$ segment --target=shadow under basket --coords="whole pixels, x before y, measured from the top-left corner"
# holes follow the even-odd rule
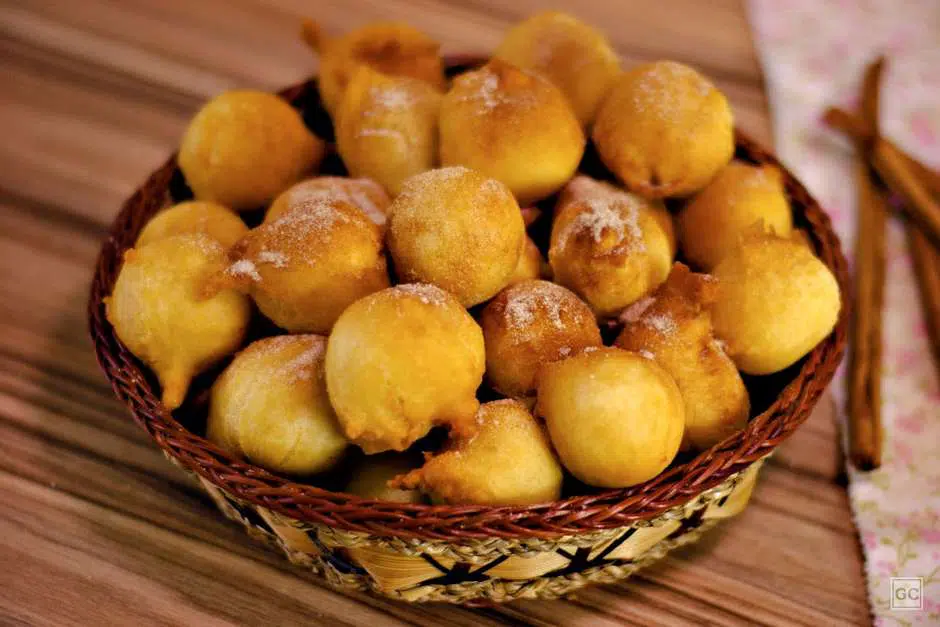
[[[692,458],[682,459],[653,480],[627,489],[597,491],[533,506],[438,506],[372,501],[291,480],[232,457],[188,427],[185,409],[174,417],[159,401],[159,389],[149,372],[120,341],[105,316],[103,300],[113,289],[124,251],[132,246],[144,224],[161,208],[186,198],[188,193],[174,155],[145,182],[122,207],[100,252],[89,301],[90,328],[98,359],[116,394],[171,461],[198,479],[225,516],[242,524],[251,536],[284,552],[290,561],[315,571],[337,588],[370,592],[409,602],[435,601],[475,605],[529,598],[555,599],[590,583],[612,583],[664,556],[671,549],[696,541],[702,532],[746,507],[760,467],[767,455],[805,421],[835,372],[843,353],[848,315],[846,263],[827,216],[800,183],[768,153],[742,133],[736,132],[737,158],[754,163],[772,163],[783,171],[796,226],[803,229],[820,259],[834,272],[842,293],[843,307],[834,331],[796,365],[775,376],[746,379],[755,413],[744,430]],[[307,124],[321,137],[333,138],[313,80],[281,91],[281,95],[301,111]],[[589,146],[580,171],[599,178],[612,179]],[[341,162],[333,155],[324,162],[323,172],[343,173]],[[479,59],[451,59],[451,72],[480,63]]]

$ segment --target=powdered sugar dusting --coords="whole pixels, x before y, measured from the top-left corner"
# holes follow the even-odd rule
[[[314,258],[316,252],[322,244],[329,242],[332,232],[336,225],[350,222],[350,216],[340,211],[330,202],[321,198],[312,198],[307,200],[272,223],[259,227],[267,230],[266,248],[259,256],[259,262],[263,254],[268,260],[289,259],[295,255],[300,259],[309,261]],[[310,246],[315,239],[317,246]]]
[[[260,282],[262,279],[254,263],[250,260],[246,259],[242,259],[235,262],[228,267],[227,273],[236,277],[246,277],[246,276],[255,282]]]
[[[672,317],[666,314],[654,314],[643,317],[640,322],[645,326],[651,328],[664,335],[674,334],[677,329],[676,323]]]
[[[530,91],[516,90],[509,94],[501,83],[500,76],[491,67],[485,67],[477,71],[462,75],[459,90],[460,95],[459,100],[470,104],[478,115],[485,115],[502,106],[509,105],[517,108],[530,107],[536,103],[536,99]]]
[[[389,85],[375,86],[371,87],[369,91],[369,95],[373,104],[386,110],[401,110],[409,107],[416,102],[416,97],[412,90],[408,88],[408,84],[387,84]],[[371,109],[366,109],[366,115],[375,114]]]
[[[393,288],[397,292],[417,297],[423,303],[427,305],[440,306],[446,305],[448,301],[448,293],[436,286],[424,283],[411,283],[409,284],[401,284]]]
[[[315,367],[325,351],[325,342],[321,340],[311,343],[309,347],[298,355],[277,369],[277,375],[283,377],[290,382],[304,381],[312,379],[316,371]]]
[[[258,263],[272,265],[277,268],[285,268],[289,260],[289,258],[283,252],[277,251],[263,250],[258,254],[257,259]]]
[[[338,177],[324,177],[319,179],[312,179],[293,187],[288,199],[289,205],[293,208],[308,202],[327,202],[342,201],[353,205],[361,210],[375,223],[381,226],[386,222],[386,215],[383,207],[378,206],[373,199],[373,195],[378,198],[385,198],[385,191],[374,181],[367,178],[360,178],[350,179]]]
[[[648,113],[667,123],[674,122],[681,111],[687,107],[698,107],[697,103],[689,102],[689,96],[696,95],[704,99],[714,88],[710,82],[689,67],[677,62],[663,61],[648,66],[641,76],[634,82],[633,103],[637,111]]]
[[[505,307],[505,315],[511,328],[516,329],[523,329],[531,325],[538,315],[546,316],[551,322],[554,327],[560,330],[566,328],[561,313],[566,292],[551,283],[545,282],[532,282],[511,291]]]
[[[641,252],[645,250],[642,231],[639,225],[639,203],[627,193],[604,193],[590,196],[581,201],[583,208],[560,235],[560,246],[565,248],[571,236],[589,236],[593,244],[605,244],[605,248],[616,253],[632,251]]]

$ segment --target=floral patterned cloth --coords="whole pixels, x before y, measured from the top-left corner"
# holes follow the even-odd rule
[[[821,124],[821,114],[830,103],[856,108],[861,75],[866,64],[882,52],[888,57],[882,92],[880,122],[883,133],[930,167],[940,168],[940,0],[749,0],[750,16],[767,83],[779,157],[795,172],[831,215],[847,253],[851,253],[855,229],[855,190],[851,145]],[[865,555],[870,601],[876,625],[940,624],[940,394],[903,229],[897,219],[891,219],[886,237],[887,273],[884,319],[883,407],[884,439],[883,466],[868,474],[849,469],[849,493]],[[891,609],[891,577],[922,577],[923,610],[904,611]],[[841,372],[833,386],[841,412],[844,406],[845,378]]]

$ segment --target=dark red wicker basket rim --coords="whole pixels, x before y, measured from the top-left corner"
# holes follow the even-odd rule
[[[111,293],[123,251],[131,247],[144,223],[166,202],[168,189],[176,169],[175,155],[149,177],[146,183],[127,200],[113,224],[98,258],[89,301],[90,330],[99,362],[118,397],[127,405],[135,419],[156,441],[165,453],[185,468],[239,499],[299,520],[386,537],[410,537],[454,542],[497,537],[507,539],[550,538],[630,525],[639,520],[650,519],[687,502],[767,455],[804,422],[835,373],[845,347],[848,316],[847,266],[829,219],[800,182],[769,153],[736,129],[737,154],[755,162],[774,164],[782,170],[797,222],[803,225],[821,260],[835,273],[844,300],[835,330],[806,357],[798,373],[767,410],[750,420],[746,428],[683,464],[675,466],[649,482],[626,489],[610,490],[537,505],[496,507],[404,504],[369,500],[292,481],[228,455],[212,443],[182,427],[163,406],[136,359],[118,339],[104,315],[103,298]],[[283,90],[280,94],[293,103],[315,88],[310,81]],[[462,65],[478,60],[463,58],[449,63]]]

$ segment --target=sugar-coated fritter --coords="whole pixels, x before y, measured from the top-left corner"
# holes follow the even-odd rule
[[[358,68],[364,65],[388,75],[409,77],[420,80],[439,90],[443,90],[446,84],[442,59],[439,52],[440,44],[411,26],[400,22],[375,22],[350,31],[338,37],[332,37],[325,34],[313,20],[306,20],[303,26],[303,35],[306,42],[319,56],[318,88],[326,110],[335,116],[348,84]]]
[[[748,231],[757,227],[781,236],[790,236],[792,229],[791,209],[784,190],[782,174],[779,169],[771,165],[754,166],[740,162],[732,162],[719,172],[717,176],[687,204],[678,217],[678,225],[684,254],[697,267],[707,270],[714,268]]]
[[[423,503],[426,499],[420,490],[391,487],[390,483],[397,477],[413,470],[421,464],[414,454],[389,452],[363,457],[350,472],[350,478],[341,491],[369,499],[408,503]]]
[[[734,151],[733,123],[731,110],[726,98],[711,82],[690,67],[671,61],[659,61],[638,66],[620,76],[599,108],[592,135],[602,161],[631,191],[652,198],[686,196],[704,187],[731,158]]]
[[[544,430],[524,405],[516,401],[505,399],[482,404],[477,413],[473,435],[454,435],[444,451],[430,457],[421,468],[413,471],[396,481],[396,485],[419,489],[430,494],[433,501],[438,503],[492,505],[522,505],[546,502],[558,499],[561,492],[563,472]]]
[[[520,210],[509,189],[503,184],[465,167],[449,167],[426,172],[406,180],[402,193],[394,199],[390,211],[387,242],[398,275],[403,281],[432,283],[454,294],[464,306],[471,306],[489,299],[508,284],[517,266],[526,235]]]
[[[737,247],[724,257],[713,272],[719,283],[719,294],[711,312],[716,335],[727,344],[728,353],[741,371],[756,375],[768,374],[782,370],[796,362],[810,351],[832,331],[837,320],[841,305],[839,287],[833,274],[802,241],[758,232],[745,237]]]
[[[561,89],[570,102],[577,117],[583,126],[590,125],[600,104],[621,72],[618,56],[602,33],[571,15],[560,11],[542,11],[517,24],[509,30],[493,55],[521,68],[537,72],[545,76]]]
[[[307,172],[316,168],[325,154],[325,144],[307,129],[299,113],[278,96],[260,91],[236,90],[223,93],[203,106],[190,123],[184,134],[178,156],[178,163],[197,200],[214,201],[238,211],[266,206],[277,194],[298,180]]]
[[[545,197],[556,191],[574,174],[584,152],[585,138],[580,125],[563,93],[546,78],[520,69],[502,60],[494,59],[484,67],[462,74],[456,78],[442,102],[440,112],[440,155],[442,166],[463,165],[505,183],[521,204],[530,203]]]
[[[727,355],[721,342],[715,338],[708,309],[717,297],[717,281],[711,276],[691,273],[684,264],[676,263],[667,280],[651,296],[631,306],[622,317],[626,325],[615,342],[617,346],[652,359],[666,370],[676,381],[685,404],[685,441],[696,449],[701,450],[709,447],[744,427],[749,416],[749,400],[747,391],[734,363]]]
[[[248,228],[236,213],[217,203],[205,201],[186,201],[164,209],[148,222],[139,235],[135,245],[139,247],[160,239],[176,235],[192,233],[201,233],[219,242],[227,250],[247,232]]]
[[[442,94],[426,83],[410,77],[385,75],[367,66],[361,66],[350,80],[335,116],[336,138],[338,151],[351,175],[368,177],[378,182],[392,195],[398,194],[405,179],[430,169],[436,164],[438,156],[438,115]]]
[[[559,198],[550,239],[549,260],[556,282],[571,289],[582,297],[599,316],[615,316],[625,307],[648,294],[666,279],[672,264],[675,246],[670,216],[661,202],[648,200],[620,189],[608,183],[597,181],[586,176],[578,176],[568,183]]]
[[[107,317],[124,345],[156,373],[162,387],[162,401],[168,409],[175,409],[181,405],[193,377],[238,348],[242,341],[250,318],[250,303],[244,295],[232,290],[222,290],[209,297],[205,289],[208,282],[226,267],[225,250],[221,244],[203,234],[186,234],[163,238],[127,251],[111,295],[105,300]]]
[[[337,320],[329,339],[326,358],[326,378],[330,398],[346,436],[368,453],[405,449],[437,424],[445,424],[460,429],[474,416],[479,404],[475,395],[486,368],[482,330],[454,296],[435,286],[424,284],[403,284],[371,294],[350,305]]]
[[[540,376],[536,412],[545,419],[552,442],[564,466],[579,479],[589,485],[612,488],[627,487],[652,479],[671,463],[678,451],[684,431],[684,407],[679,389],[670,375],[653,361],[631,352],[612,347],[588,349],[576,356],[547,365]]]
[[[528,280],[507,287],[485,306],[480,318],[486,346],[487,364],[487,379],[496,390],[510,397],[521,398],[535,394],[538,373],[545,364],[576,354],[588,346],[602,345],[599,329],[591,309],[573,293],[564,287],[543,280]]]
[[[387,218],[387,213],[391,200],[381,185],[368,178],[353,178],[333,176],[321,176],[304,180],[292,186],[277,196],[266,212],[264,222],[273,222],[298,207],[302,208],[317,199],[329,201],[340,200],[358,208],[377,225],[384,228]]]
[[[207,429],[208,438],[227,450],[269,470],[291,474],[306,475],[322,472],[334,466],[348,446],[348,442],[340,431],[327,395],[323,372],[323,358],[327,338],[315,335],[286,335],[266,338],[256,341],[240,352],[212,386]]]
[[[337,318],[347,306],[363,296],[387,287],[389,282],[380,229],[357,208],[343,201],[314,198],[275,221],[265,223],[252,230],[229,251],[231,264],[218,282],[223,286],[234,286],[251,295],[261,312],[280,327],[292,332],[328,333]]]

